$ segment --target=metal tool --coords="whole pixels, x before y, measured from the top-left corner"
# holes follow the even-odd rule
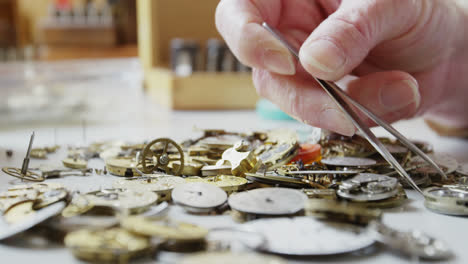
[[[35,134],[35,132],[33,132],[30,138],[30,139],[26,155],[23,161],[22,167],[21,169],[21,173],[22,175],[26,175],[28,171],[29,164],[30,158],[30,154],[32,149],[32,145],[34,140]]]
[[[391,165],[415,190],[422,194],[420,189],[393,156],[389,152],[382,143],[373,133],[369,128],[352,108],[354,106],[369,117],[373,121],[394,136],[404,145],[427,162],[445,179],[447,179],[447,177],[443,171],[438,167],[436,163],[432,160],[423,152],[396,130],[389,124],[382,120],[369,110],[351,98],[337,85],[335,83],[323,80],[313,77],[320,85],[344,113],[353,123],[370,143]],[[291,53],[299,60],[299,51],[291,45],[278,31],[265,22],[264,21],[263,26],[267,30],[284,45],[288,48]]]
[[[21,168],[22,169],[10,167],[6,167],[2,168],[2,171],[7,174],[21,179],[23,180],[38,181],[42,181],[40,175],[30,170],[29,169],[30,156],[31,154],[35,133],[33,132],[30,138],[30,139],[26,155],[24,159]]]

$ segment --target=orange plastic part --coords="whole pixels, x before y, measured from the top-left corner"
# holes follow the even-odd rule
[[[300,147],[298,154],[293,158],[291,162],[296,162],[300,160],[305,164],[307,164],[315,162],[320,160],[321,158],[321,145],[319,144],[311,144],[307,143],[305,144],[301,144]]]

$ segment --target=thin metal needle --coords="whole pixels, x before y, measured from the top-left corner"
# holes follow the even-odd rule
[[[364,136],[370,143],[391,165],[416,191],[422,194],[421,190],[407,173],[372,132],[370,129],[353,110],[337,90],[341,90],[336,84],[313,77],[321,86],[344,113],[363,134]],[[286,39],[284,39],[280,33],[264,22],[263,27],[269,31],[272,35],[285,45],[294,56],[299,60],[298,50],[288,43]],[[366,109],[365,114],[371,111]],[[377,117],[374,114],[373,117]]]
[[[30,139],[26,155],[23,161],[22,167],[21,169],[21,173],[22,175],[26,175],[28,170],[29,165],[30,155],[32,148],[33,143],[35,135],[35,132],[33,132],[30,138]]]

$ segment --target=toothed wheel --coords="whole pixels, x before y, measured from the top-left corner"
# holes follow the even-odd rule
[[[173,174],[175,175],[179,175],[182,173],[184,166],[184,154],[182,148],[174,141],[168,138],[160,138],[153,141],[146,145],[143,151],[142,157],[142,161],[143,171],[146,173],[151,173],[157,169],[163,170],[167,173],[169,173],[170,168],[168,167],[171,162],[179,161],[181,165]],[[168,153],[173,153],[171,155]]]

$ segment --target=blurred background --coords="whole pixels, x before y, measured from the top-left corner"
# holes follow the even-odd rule
[[[127,57],[137,56],[137,47],[136,0],[20,0],[0,0],[0,61],[38,60],[45,61],[84,58]]]
[[[169,115],[175,111],[224,111],[257,109],[260,116],[270,119],[290,119],[267,101],[259,101],[251,80],[251,69],[240,63],[233,55],[218,34],[214,22],[214,13],[219,0],[194,1],[190,0],[0,0],[0,128],[57,124],[80,123],[85,119],[90,122],[102,122],[106,120],[128,120],[149,118],[141,112],[158,111]]]

